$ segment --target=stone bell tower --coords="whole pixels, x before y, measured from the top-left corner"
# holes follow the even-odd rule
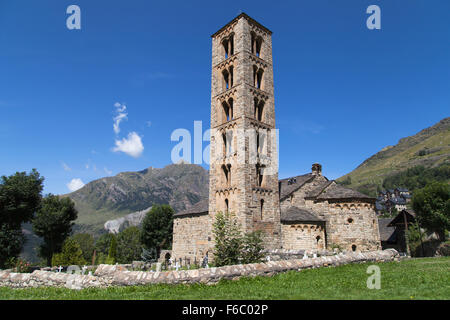
[[[260,230],[264,231],[266,248],[280,248],[280,215],[278,181],[278,166],[277,137],[275,127],[274,96],[271,31],[243,13],[212,35],[211,119],[209,215],[212,219],[216,213],[228,211],[235,214],[245,232]]]

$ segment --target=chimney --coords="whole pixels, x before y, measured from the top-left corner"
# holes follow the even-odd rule
[[[321,176],[322,170],[322,166],[318,163],[314,163],[312,166],[312,175],[319,176]]]

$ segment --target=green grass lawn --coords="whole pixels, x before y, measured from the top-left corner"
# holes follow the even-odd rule
[[[222,281],[215,285],[158,285],[123,287],[116,287],[104,289],[86,289],[78,291],[55,288],[19,289],[0,288],[0,299],[147,299],[316,299],[450,299],[450,257],[445,258],[430,258],[406,260],[399,262],[377,263],[381,270],[381,289],[367,289],[366,282],[369,275],[365,272],[370,264],[360,264],[346,265],[334,268],[324,268],[304,270],[300,272],[293,271],[270,277],[244,278],[237,281]]]

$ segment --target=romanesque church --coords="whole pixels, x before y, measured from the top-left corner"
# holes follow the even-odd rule
[[[278,180],[278,158],[275,138],[271,139],[275,130],[275,115],[271,31],[243,13],[212,35],[211,119],[210,168],[209,199],[198,203],[174,216],[173,243],[172,257],[201,260],[214,246],[212,226],[216,212],[232,212],[238,220],[244,233],[262,229],[264,236],[264,244],[267,249],[318,250],[338,246],[345,250],[361,251],[381,249],[380,239],[375,209],[375,199],[350,189],[345,188],[323,176],[321,164],[313,164],[309,173],[286,179]]]

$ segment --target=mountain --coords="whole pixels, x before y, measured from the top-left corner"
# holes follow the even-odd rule
[[[340,183],[364,193],[374,195],[385,179],[406,171],[409,168],[420,166],[427,168],[435,168],[450,165],[450,118],[445,118],[436,124],[419,132],[415,135],[400,139],[398,143],[394,146],[387,146],[360,164],[356,169],[337,180]]]
[[[78,211],[78,216],[74,230],[78,232],[88,232],[96,234],[105,232],[104,225],[107,221],[121,218],[129,214],[145,210],[155,204],[170,204],[175,211],[182,210],[208,196],[209,175],[207,170],[198,165],[186,164],[172,164],[161,169],[152,167],[138,172],[122,172],[113,177],[107,177],[92,181],[79,190],[65,195],[73,200]]]

